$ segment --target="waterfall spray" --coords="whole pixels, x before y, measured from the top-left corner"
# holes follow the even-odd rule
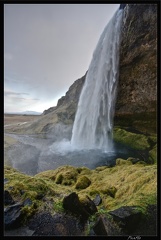
[[[89,67],[84,86],[81,93],[79,101],[75,119],[73,127],[71,143],[72,146],[77,149],[101,149],[104,151],[110,151],[113,149],[112,138],[113,120],[115,107],[115,103],[117,91],[117,87],[119,68],[119,56],[120,38],[123,10],[117,10],[112,18],[105,28],[97,44],[95,51],[94,51],[92,60]]]

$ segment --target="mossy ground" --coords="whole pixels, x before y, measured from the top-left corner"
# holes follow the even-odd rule
[[[113,167],[99,167],[93,170],[84,167],[75,168],[71,166],[62,166],[55,170],[49,170],[38,174],[32,177],[21,173],[13,168],[5,166],[4,169],[4,176],[9,181],[5,184],[4,188],[9,191],[15,201],[23,201],[29,197],[33,202],[32,206],[24,207],[23,211],[26,213],[28,211],[28,216],[30,216],[37,211],[48,209],[53,213],[62,210],[62,201],[64,197],[73,191],[77,193],[80,199],[88,196],[93,200],[97,194],[100,194],[102,201],[102,205],[98,206],[98,210],[103,208],[107,211],[113,210],[122,206],[131,205],[139,206],[144,209],[149,204],[155,204],[157,196],[157,165],[135,164],[130,164],[118,164]],[[86,181],[88,177],[89,180],[88,185],[85,189],[77,188],[76,185],[79,179]],[[59,176],[60,172],[64,179],[60,182],[57,182],[57,176]],[[71,184],[66,184],[69,180]],[[38,198],[42,196],[44,200]]]

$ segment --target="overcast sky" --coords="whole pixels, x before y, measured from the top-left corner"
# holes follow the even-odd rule
[[[119,7],[119,4],[5,4],[4,7],[4,112],[10,112],[33,111],[42,112],[46,109],[57,105],[57,100],[64,95],[74,81],[83,76],[88,69],[96,45],[103,30],[113,15]]]

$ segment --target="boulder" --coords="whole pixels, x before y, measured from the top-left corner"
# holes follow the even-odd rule
[[[30,229],[34,230],[34,232],[32,236],[73,236],[75,235],[80,236],[84,234],[84,225],[81,223],[80,223],[79,219],[73,216],[65,214],[61,214],[57,213],[53,216],[48,212],[41,212],[43,213],[38,213],[29,221],[28,225]]]
[[[79,200],[78,195],[74,192],[70,194],[69,195],[64,197],[63,202],[63,208],[68,211],[79,216],[83,216],[84,218],[88,218],[90,215],[83,207]]]
[[[16,204],[9,206],[4,209],[4,224],[5,230],[16,228],[20,226],[21,225],[21,221],[22,217],[21,209],[23,206],[24,205],[20,203],[16,203]]]
[[[113,218],[119,226],[125,233],[129,234],[133,233],[133,232],[137,227],[142,218],[142,213],[141,211],[136,208],[138,207],[132,206],[124,206],[112,211],[109,212],[109,213]]]
[[[77,180],[75,188],[78,189],[84,189],[88,187],[91,183],[91,182],[89,178],[85,176],[81,176],[81,177],[77,179],[79,180]]]
[[[97,208],[94,202],[87,196],[82,199],[80,199],[80,201],[85,210],[91,215],[95,214],[97,212]]]
[[[93,201],[96,206],[100,205],[102,202],[102,200],[99,194],[97,194]]]
[[[80,201],[77,194],[74,192],[70,194],[69,195],[64,197],[63,202],[63,207],[65,210],[70,212],[76,215],[81,217],[82,219],[87,220],[90,215],[94,214],[97,210],[97,209],[95,205],[92,200],[88,197],[86,197],[85,201]]]
[[[6,205],[10,205],[15,203],[15,202],[10,194],[6,189],[4,192],[4,204]]]
[[[119,228],[113,223],[112,222],[112,221],[105,216],[104,215],[100,215],[93,227],[93,230],[96,235],[109,236],[120,235],[121,232]]]

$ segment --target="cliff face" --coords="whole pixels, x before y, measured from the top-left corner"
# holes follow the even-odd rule
[[[157,88],[157,5],[153,4],[128,4],[124,9],[123,25],[122,34],[122,39],[120,51],[120,75],[119,80],[118,93],[116,105],[116,115],[119,114],[137,113],[144,112],[156,112],[157,91],[156,86]]]
[[[127,4],[124,9],[123,25],[122,30],[122,39],[120,49],[120,70],[118,88],[118,92],[115,111],[114,124],[132,128],[147,133],[151,132],[155,133],[157,128],[157,120],[156,116],[157,106],[157,4]]]

